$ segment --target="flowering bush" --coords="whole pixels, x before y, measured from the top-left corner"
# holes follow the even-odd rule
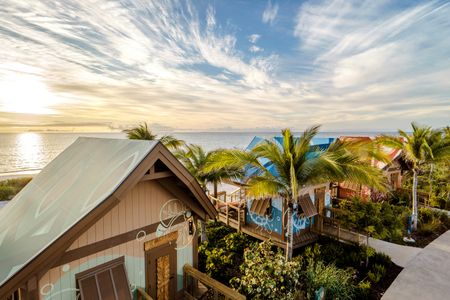
[[[245,250],[244,255],[244,261],[241,266],[241,270],[243,274],[240,278],[233,278],[230,283],[241,293],[252,299],[296,299],[300,290],[300,280],[302,263],[302,259],[295,259],[292,261],[286,261],[284,254],[279,250],[276,252],[272,251],[272,242],[268,240],[264,242],[254,244],[252,248]]]

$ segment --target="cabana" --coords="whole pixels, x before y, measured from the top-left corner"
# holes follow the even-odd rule
[[[184,286],[186,269],[195,274],[197,263],[197,246],[196,219],[216,218],[216,210],[197,182],[176,158],[161,143],[154,141],[137,141],[113,139],[80,138],[49,163],[0,213],[0,299],[131,299],[133,292],[147,297],[146,292],[154,299],[177,299],[185,296]]]
[[[219,212],[219,220],[234,228],[261,240],[271,239],[275,245],[285,249],[287,242],[287,201],[280,196],[268,197],[260,199],[256,199],[245,194],[245,182],[227,183],[236,185],[236,188],[231,194],[223,190],[218,192],[218,199],[213,199]],[[305,186],[300,189],[298,199],[299,207],[292,216],[294,239],[293,249],[309,244],[316,240],[321,230],[322,222],[320,215],[324,213],[324,209],[331,206],[331,200],[330,181],[312,186]],[[311,143],[311,156],[316,149],[325,150],[335,139],[333,138],[314,138]],[[261,160],[260,163],[264,165],[270,172],[277,176],[275,167],[268,159],[267,161]],[[264,139],[260,137],[255,137],[246,148],[248,152]],[[272,138],[281,145],[284,141],[280,135]],[[254,174],[255,170],[248,169],[245,177],[248,178]]]
[[[393,192],[402,188],[404,174],[409,169],[407,164],[402,155],[401,150],[384,147],[384,151],[387,155],[388,162],[379,161],[375,159],[371,159],[371,165],[381,170],[386,177],[389,190]],[[377,193],[374,193],[370,187],[364,185],[347,182],[333,183],[332,194],[334,198],[341,199],[350,199],[354,197],[359,197],[362,199],[368,200],[372,198],[375,198],[381,194]],[[342,136],[338,138],[345,141],[359,142],[362,141],[370,142],[373,138],[365,136],[358,137],[348,136]]]

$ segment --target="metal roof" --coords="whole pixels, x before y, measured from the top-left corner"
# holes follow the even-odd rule
[[[18,194],[0,211],[0,285],[2,285],[21,270],[28,263],[112,194],[158,143],[154,141],[136,141],[121,139],[79,138],[50,163]]]

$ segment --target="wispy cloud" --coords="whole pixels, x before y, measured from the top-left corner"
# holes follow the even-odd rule
[[[263,51],[265,49],[262,49],[262,48],[255,45],[251,45],[253,46],[250,46],[249,51],[255,53]]]
[[[205,129],[231,126],[237,128],[268,127],[287,127],[302,128],[317,123],[323,123],[334,129],[354,129],[356,125],[368,128],[390,128],[405,125],[413,119],[439,124],[448,123],[450,82],[444,78],[450,78],[450,43],[445,34],[450,31],[450,10],[448,2],[436,1],[398,6],[388,1],[307,1],[295,7],[294,27],[289,28],[294,36],[285,37],[298,41],[294,49],[281,39],[279,24],[290,16],[284,14],[283,3],[268,2],[263,14],[263,21],[270,24],[256,34],[253,27],[245,28],[246,22],[260,23],[259,15],[235,27],[226,16],[221,18],[213,4],[204,7],[190,1],[112,1],[100,0],[94,3],[79,0],[52,2],[33,0],[22,1],[8,0],[0,9],[0,127],[35,127],[42,124],[57,127],[73,126],[123,128],[141,120],[178,129]]]
[[[262,17],[262,21],[265,23],[273,24],[277,16],[279,7],[278,4],[272,4],[271,0],[269,0],[265,9],[263,12]]]
[[[255,43],[261,38],[261,35],[257,34],[253,34],[248,37],[249,42],[254,44]]]

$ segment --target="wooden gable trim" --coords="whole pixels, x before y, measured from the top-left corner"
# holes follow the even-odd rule
[[[200,202],[207,213],[211,218],[215,218],[218,214],[217,211],[205,193],[205,192],[198,183],[196,179],[190,173],[178,160],[168,149],[164,148],[160,151],[161,155],[160,160],[179,178],[185,186],[186,185],[193,194]]]
[[[177,186],[176,182],[171,179],[158,179],[157,182],[166,190],[184,203],[194,211],[201,219],[205,220],[206,218],[206,214],[204,210],[200,207],[192,197],[188,196],[186,192],[184,192],[181,188]]]

